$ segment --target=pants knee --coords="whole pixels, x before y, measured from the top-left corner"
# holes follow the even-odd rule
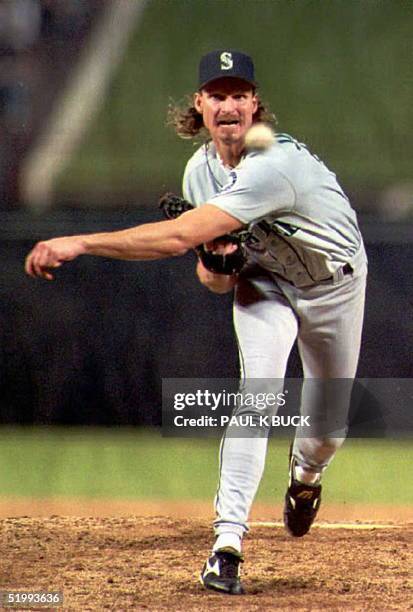
[[[298,465],[310,468],[314,468],[316,471],[325,469],[333,458],[336,452],[342,445],[345,438],[335,438],[325,437],[323,438],[304,438],[296,439],[293,450],[293,453],[297,460]]]

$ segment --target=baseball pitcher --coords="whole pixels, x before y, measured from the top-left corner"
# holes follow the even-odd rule
[[[311,380],[354,379],[358,361],[364,309],[367,260],[355,213],[334,174],[301,143],[285,133],[267,139],[263,130],[256,142],[246,134],[254,124],[271,121],[272,117],[259,98],[252,59],[246,54],[232,50],[216,50],[204,56],[200,61],[198,88],[187,108],[176,107],[170,110],[170,119],[181,137],[204,137],[204,142],[187,163],[183,180],[183,199],[167,193],[161,202],[168,220],[114,232],[65,237],[39,242],[26,258],[27,274],[51,280],[54,268],[84,254],[133,260],[156,259],[181,255],[191,248],[197,249],[198,259],[196,272],[202,284],[218,294],[234,289],[234,324],[240,352],[241,376],[245,389],[259,379],[283,380],[292,345],[297,341],[303,369],[302,413],[311,416],[335,409],[334,402],[320,402],[320,397],[311,384]],[[228,428],[221,444],[219,485],[216,500],[215,538],[211,553],[201,572],[201,581],[205,587],[227,594],[241,594],[240,564],[243,560],[242,539],[248,529],[248,517],[264,468],[269,428],[265,423],[257,427],[262,408],[240,402],[234,412],[251,415],[251,430],[240,435]],[[290,469],[284,509],[285,527],[292,536],[300,537],[308,532],[320,506],[322,474],[345,438],[345,426],[312,435],[297,435],[290,451]],[[350,385],[339,402],[346,404],[351,389]]]

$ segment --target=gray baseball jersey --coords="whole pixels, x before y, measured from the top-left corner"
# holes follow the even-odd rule
[[[366,275],[366,256],[355,213],[332,172],[302,144],[285,134],[279,134],[275,145],[263,152],[249,152],[234,169],[224,167],[212,142],[200,147],[188,162],[183,179],[183,196],[194,205],[213,204],[241,221],[252,232],[247,244],[248,258],[259,265],[246,266],[240,275],[234,294],[234,326],[238,342],[243,383],[254,387],[255,381],[283,381],[292,344],[297,340],[305,379],[352,379],[356,373],[362,329]],[[247,519],[264,467],[269,427],[253,425],[242,436],[228,428],[222,443],[220,478],[215,504],[217,516],[214,524],[218,547],[229,533],[241,538],[247,529]],[[314,473],[322,474],[345,438],[345,432],[335,432],[330,436],[295,436],[293,455],[299,466]],[[316,395],[303,384],[301,408],[306,415],[317,416],[320,409]],[[260,411],[255,407],[244,407],[241,403],[236,414],[247,413],[258,418]],[[348,406],[348,397],[344,393],[339,402],[345,417]],[[353,273],[344,273],[346,264],[350,264]],[[334,412],[337,402],[336,398],[330,408]]]
[[[302,144],[286,134],[278,134],[276,144],[262,152],[248,152],[235,169],[224,167],[212,142],[199,148],[188,162],[183,179],[183,194],[186,199],[197,206],[207,203],[213,204],[236,218],[250,228],[251,236],[247,244],[248,257],[264,268],[281,276],[299,287],[306,287],[331,277],[348,262],[355,269],[367,260],[355,213],[334,174]]]

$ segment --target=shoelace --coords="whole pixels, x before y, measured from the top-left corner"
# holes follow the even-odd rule
[[[234,555],[232,555],[229,553],[221,553],[219,556],[221,564],[221,573],[220,571],[222,577],[231,579],[238,577],[238,566],[239,562]]]
[[[302,509],[301,507],[301,512],[302,512],[307,515],[310,516],[315,512],[314,508],[312,506],[305,504],[307,505],[303,505]]]

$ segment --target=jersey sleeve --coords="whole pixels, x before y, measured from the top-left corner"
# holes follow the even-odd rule
[[[244,224],[248,224],[274,212],[291,210],[295,203],[295,192],[289,180],[278,168],[273,158],[264,154],[253,154],[242,161],[240,165],[231,172],[229,181],[218,194],[208,200],[208,203],[216,206],[236,218]]]
[[[192,191],[189,179],[189,171],[188,164],[185,169],[182,181],[182,188],[183,198],[192,204],[194,204],[194,200]]]

